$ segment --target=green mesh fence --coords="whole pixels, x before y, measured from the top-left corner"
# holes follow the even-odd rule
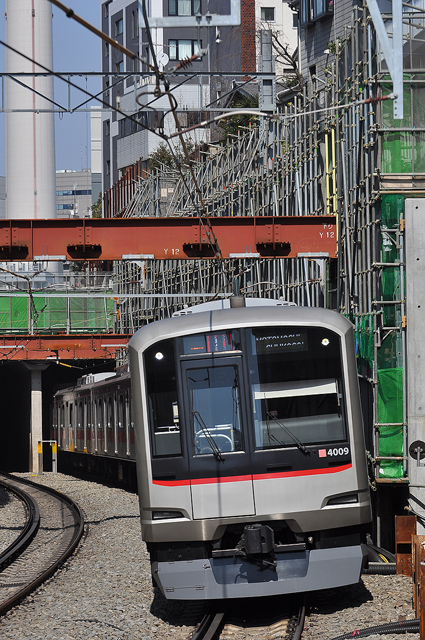
[[[68,330],[75,333],[82,333],[87,332],[94,333],[108,331],[113,328],[113,319],[114,305],[112,300],[101,298],[84,298],[76,297],[62,298],[46,297],[41,294],[33,294],[33,305],[30,304],[29,296],[17,294],[13,296],[0,298],[0,331],[7,332],[27,333],[30,329],[32,320],[34,330],[42,332],[52,333]]]

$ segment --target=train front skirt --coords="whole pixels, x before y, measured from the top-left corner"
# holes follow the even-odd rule
[[[277,554],[277,568],[264,567],[244,558],[216,558],[171,562],[152,562],[152,573],[159,587],[168,599],[183,599],[187,600],[250,597],[305,592],[354,584],[358,582],[367,557],[366,545],[362,545]]]

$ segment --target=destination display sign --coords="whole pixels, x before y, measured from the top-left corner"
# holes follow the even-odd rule
[[[231,332],[210,332],[212,333],[196,334],[183,338],[183,355],[209,353],[214,353],[232,351],[235,349],[232,334]]]
[[[265,335],[254,335],[255,345],[256,354],[277,353],[303,351],[307,351],[308,347],[307,332],[277,330]]]

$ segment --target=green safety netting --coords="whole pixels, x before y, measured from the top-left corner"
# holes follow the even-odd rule
[[[403,370],[401,367],[378,370],[378,409],[379,435],[379,455],[384,457],[389,456],[401,456],[403,452]],[[403,463],[398,461],[381,461],[380,468],[380,477],[399,478],[404,476]]]
[[[357,346],[357,353],[359,360],[365,362],[372,369],[374,358],[374,345],[373,322],[373,317],[371,314],[367,314],[362,316],[357,323],[355,331]]]
[[[70,296],[69,298],[47,298],[40,294],[33,294],[31,305],[29,295],[17,295],[0,298],[0,331],[14,331],[24,333],[28,331],[32,320],[34,330],[52,332],[68,330],[72,332],[90,332],[109,331],[113,325],[113,300],[98,298],[79,298]]]
[[[386,101],[382,102],[383,116],[383,128],[389,130],[382,133],[382,156],[381,169],[382,173],[393,173],[397,174],[408,173],[425,173],[425,134],[417,129],[425,127],[425,87],[418,85],[411,85],[405,84],[405,90],[403,95],[404,115],[403,120],[395,120],[393,116],[393,101]],[[391,93],[393,89],[391,82],[382,84],[382,90],[384,95]],[[410,76],[405,74],[404,79],[409,80]],[[407,131],[400,131],[400,129],[410,129]]]
[[[405,196],[398,194],[386,194],[381,197],[380,205],[381,203],[381,212],[382,226],[385,228],[396,228],[399,224],[401,215],[404,211]],[[384,260],[387,262],[393,261],[392,260]]]

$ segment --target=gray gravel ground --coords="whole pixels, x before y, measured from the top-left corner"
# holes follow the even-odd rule
[[[16,474],[53,487],[76,500],[85,513],[87,525],[87,533],[75,554],[53,577],[16,608],[0,619],[0,639],[5,640],[113,640],[182,640],[190,635],[190,628],[182,625],[183,603],[166,602],[160,594],[152,589],[148,555],[141,539],[137,496],[117,488],[112,488],[62,475],[45,474],[40,477],[31,477],[27,474]],[[410,579],[399,576],[364,576],[361,583],[353,587],[324,591],[314,597],[314,605],[303,634],[303,640],[329,640],[338,635],[389,621],[415,617],[411,604],[412,587]],[[0,494],[0,550],[3,538],[1,531],[15,526],[24,515],[14,500],[4,505]],[[419,634],[370,636],[372,640],[379,638],[386,640],[419,640]]]
[[[25,523],[26,517],[26,513],[25,508],[21,501],[12,493],[0,486],[0,553],[13,543],[13,542],[19,535]],[[2,516],[3,514],[7,514],[7,518]]]
[[[404,576],[390,576],[364,575],[359,585],[337,589],[325,590],[314,596],[314,604],[304,628],[303,640],[329,640],[343,634],[350,633],[356,630],[402,620],[415,618],[415,613],[412,608],[412,580]],[[419,640],[419,634],[408,634],[398,635],[394,634],[380,635],[375,634],[368,637],[372,640]]]

